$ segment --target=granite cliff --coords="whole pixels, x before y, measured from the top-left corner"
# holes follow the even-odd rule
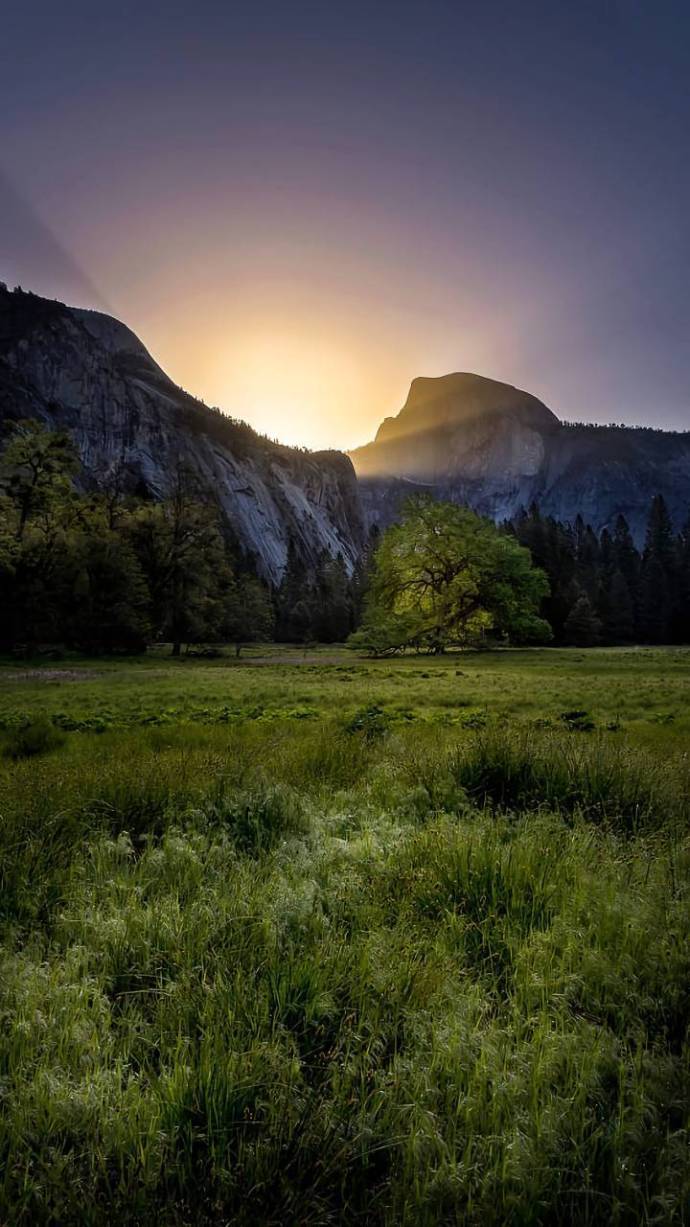
[[[123,324],[107,315],[69,307],[34,295],[0,288],[0,422],[29,417],[71,432],[81,455],[84,483],[96,485],[118,470],[127,489],[156,498],[164,497],[180,461],[195,472],[202,487],[218,500],[223,516],[242,549],[255,557],[258,570],[271,583],[279,582],[286,566],[289,542],[306,565],[314,565],[323,551],[342,556],[350,570],[363,545],[364,529],[354,469],[346,455],[333,451],[314,453],[282,446],[256,434],[249,426],[213,411],[175,385],[155,362],[137,337]]]
[[[690,511],[690,433],[674,433],[648,429],[563,423],[538,399],[512,386],[471,374],[457,373],[438,378],[415,378],[400,414],[384,420],[373,442],[349,453],[359,477],[360,493],[369,523],[386,523],[393,519],[403,496],[417,490],[463,503],[496,520],[511,517],[535,500],[543,513],[571,523],[579,514],[598,531],[613,524],[618,514],[624,513],[638,542],[642,541],[651,497],[662,493],[678,527]]]
[[[404,497],[417,490],[466,504],[495,520],[508,519],[535,500],[543,512],[570,523],[579,515],[599,531],[624,513],[638,543],[642,541],[651,498],[661,492],[678,527],[690,509],[690,435],[649,429],[564,423],[537,398],[512,386],[469,373],[414,379],[401,413],[383,421],[373,442],[346,455],[333,451],[312,453],[271,442],[244,424],[207,407],[170,381],[132,331],[110,316],[0,287],[0,423],[29,416],[72,433],[83,461],[83,482],[96,486],[117,470],[130,490],[156,498],[166,496],[180,460],[197,473],[201,486],[217,499],[229,529],[266,579],[278,584],[285,569],[290,543],[308,568],[325,552],[342,555],[350,570],[365,543],[367,526],[392,522]]]

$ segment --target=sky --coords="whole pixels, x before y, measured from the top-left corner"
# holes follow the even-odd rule
[[[690,4],[674,0],[484,0],[445,2],[242,2],[25,0],[6,9],[0,43],[0,279],[70,303],[108,310],[133,328],[176,383],[275,438],[312,447],[352,447],[371,439],[383,417],[399,411],[412,378],[468,370],[525,387],[564,418],[690,429]]]

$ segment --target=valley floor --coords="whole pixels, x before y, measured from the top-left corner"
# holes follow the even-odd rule
[[[688,1213],[690,946],[690,649],[532,650],[371,661],[338,648],[307,650],[278,647],[222,656],[24,663],[0,665],[0,1221],[10,1223],[507,1224],[682,1224]]]

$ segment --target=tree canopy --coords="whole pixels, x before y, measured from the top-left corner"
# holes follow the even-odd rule
[[[651,502],[644,548],[638,552],[625,517],[619,514],[611,528],[604,528],[598,536],[579,516],[572,525],[542,515],[535,504],[504,527],[530,550],[534,561],[548,576],[551,592],[542,604],[541,613],[550,622],[556,644],[619,644],[635,642],[664,643],[685,643],[690,641],[690,518],[676,534],[663,497],[657,494]]]
[[[250,574],[243,574],[232,580],[225,606],[225,614],[221,627],[222,637],[235,644],[236,657],[240,656],[242,647],[249,643],[271,641],[274,631],[274,612],[268,591],[256,577]]]
[[[141,651],[152,641],[170,641],[177,656],[183,644],[218,642],[241,622],[241,640],[264,639],[272,627],[271,595],[257,577],[235,575],[236,565],[217,506],[200,491],[194,474],[178,464],[168,497],[156,503],[126,495],[119,481],[103,480],[99,493],[75,490],[72,478],[79,468],[78,456],[69,436],[51,431],[36,421],[17,422],[0,456],[0,649],[29,650],[38,646],[62,645],[92,652]]]
[[[434,652],[452,645],[494,640],[520,642],[555,640],[555,644],[690,643],[690,517],[678,533],[661,495],[652,500],[644,549],[639,552],[623,516],[598,534],[578,516],[572,526],[542,515],[536,504],[499,528],[464,508],[419,497],[404,508],[401,522],[383,534],[375,527],[351,574],[344,558],[326,551],[311,560],[290,541],[282,582],[272,590],[260,580],[252,554],[244,554],[215,500],[196,474],[179,462],[171,474],[167,497],[157,502],[133,493],[123,468],[100,474],[97,490],[83,488],[77,451],[69,435],[28,419],[11,424],[0,452],[0,650],[22,653],[62,646],[91,652],[140,651],[153,642],[171,642],[176,655],[184,645],[232,641],[238,653],[247,641],[340,643],[359,626],[352,643],[378,655],[412,648]]]
[[[417,496],[405,504],[400,521],[385,532],[375,554],[362,625],[349,642],[381,656],[411,647],[435,653],[479,641],[487,634],[515,642],[550,639],[549,624],[538,615],[539,605],[549,589],[544,573],[533,566],[529,551],[495,525],[464,507]]]

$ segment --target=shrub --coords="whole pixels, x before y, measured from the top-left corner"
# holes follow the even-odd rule
[[[387,732],[390,725],[390,716],[379,706],[375,704],[357,711],[345,726],[347,732],[352,734],[361,733],[367,741],[372,741],[381,737]]]

